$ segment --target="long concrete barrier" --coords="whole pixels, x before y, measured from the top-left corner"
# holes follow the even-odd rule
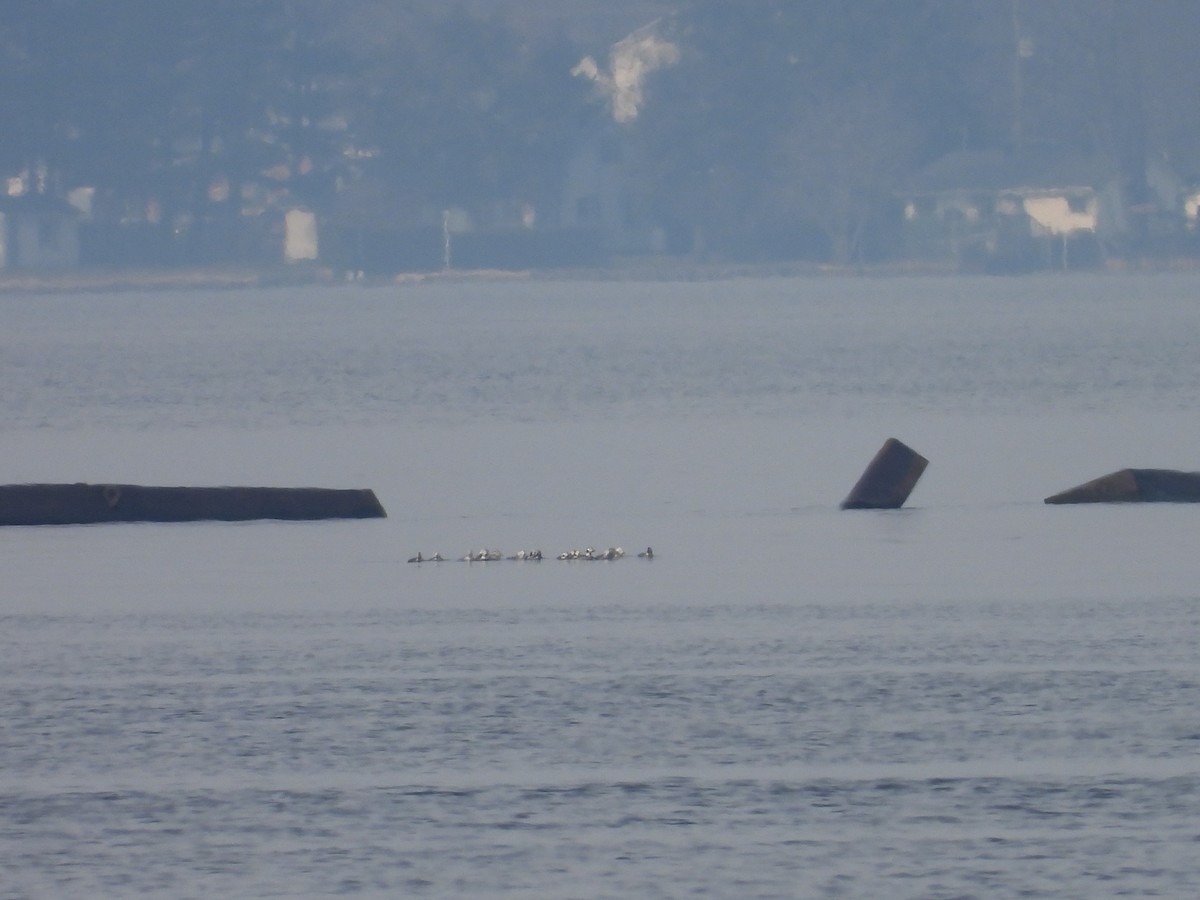
[[[903,506],[928,464],[928,460],[895,438],[888,438],[841,505],[841,509],[895,509]]]
[[[1161,469],[1122,469],[1045,498],[1044,502],[1048,504],[1071,504],[1113,502],[1200,502],[1200,473]]]
[[[162,487],[121,484],[25,484],[0,486],[0,525],[52,525],[124,522],[244,521],[261,519],[310,520],[342,518],[384,518],[387,514],[371,489],[349,489],[265,487]]]

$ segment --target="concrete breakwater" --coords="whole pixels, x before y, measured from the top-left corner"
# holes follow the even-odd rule
[[[1109,503],[1116,502],[1200,502],[1200,473],[1161,469],[1134,469],[1130,468],[1117,471],[1045,498],[1044,503],[1051,504]]]
[[[841,509],[897,509],[903,506],[928,465],[927,459],[895,438],[888,438],[872,460],[865,471],[841,505]]]
[[[261,519],[308,520],[343,518],[384,518],[387,514],[371,489],[351,489],[267,487],[163,487],[122,484],[0,484],[0,525],[53,525],[128,522],[244,521]]]

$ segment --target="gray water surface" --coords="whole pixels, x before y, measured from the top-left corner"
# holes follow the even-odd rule
[[[1195,896],[1200,889],[1200,722],[1195,711],[1200,604],[1195,505],[1044,507],[1041,497],[1124,466],[1200,469],[1200,280],[1193,276],[1067,278],[759,280],[707,283],[474,283],[288,291],[0,297],[0,452],[6,480],[372,486],[390,513],[385,521],[8,528],[0,532],[0,896],[854,897]],[[902,438],[932,460],[906,510],[842,513],[838,505],[886,436]],[[616,562],[405,563],[415,553],[618,546],[628,554]]]

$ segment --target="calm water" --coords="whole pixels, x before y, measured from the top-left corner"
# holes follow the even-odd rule
[[[1043,496],[1125,466],[1200,469],[1200,277],[756,280],[695,284],[567,283],[460,284],[267,292],[0,297],[0,480],[372,486],[390,513],[387,521],[8,528],[0,535],[0,898],[98,896],[630,898],[1144,896],[1200,895],[1200,661],[1198,506],[1045,507]],[[900,437],[932,461],[904,511],[843,513],[836,508],[886,436]],[[561,550],[613,544],[630,552],[620,561],[407,565],[417,551],[457,557],[474,548]]]

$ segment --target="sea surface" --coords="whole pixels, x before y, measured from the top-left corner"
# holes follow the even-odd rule
[[[251,291],[0,296],[0,481],[373,487],[390,515],[374,521],[147,524],[0,528],[0,897],[881,898],[1200,896],[1200,505],[1045,506],[1043,497],[1126,466],[1200,470],[1200,275],[1076,275],[1020,278],[804,278],[704,282],[472,281]],[[837,507],[887,437],[899,438],[931,461],[904,510],[844,512]],[[455,559],[480,548],[543,551],[544,561],[408,563],[418,552]],[[562,550],[623,547],[619,561],[557,561]]]

